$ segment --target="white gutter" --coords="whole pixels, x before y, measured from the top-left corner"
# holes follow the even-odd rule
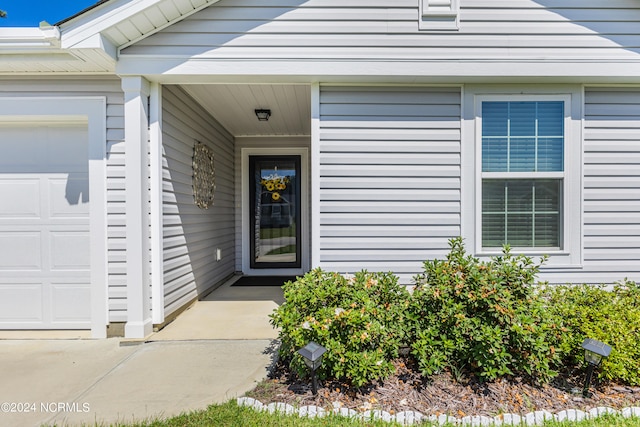
[[[59,29],[42,21],[39,28],[30,28],[14,27],[0,28],[0,50],[23,51],[27,51],[47,49],[59,49],[61,45],[61,35]]]

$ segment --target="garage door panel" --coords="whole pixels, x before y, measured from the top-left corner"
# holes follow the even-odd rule
[[[0,217],[0,327],[16,329],[82,329],[91,327],[90,256],[90,232],[88,160],[88,136],[86,123],[50,122],[46,123],[28,123],[0,124],[2,135],[0,139]]]
[[[0,172],[28,171],[30,172],[36,170],[43,163],[43,159],[46,155],[46,141],[43,137],[42,130],[37,127],[26,127],[23,125],[4,125],[1,130],[3,135],[1,144],[2,156],[0,156]]]
[[[14,175],[8,175],[2,174],[0,177],[0,198],[3,202],[0,205],[0,218],[33,218],[37,219],[41,217],[40,196],[40,178],[32,178],[28,179],[15,177]]]
[[[41,249],[42,245],[42,233],[38,232],[16,231],[0,231],[0,271],[40,271],[43,267],[42,253]]]
[[[26,283],[4,284],[0,284],[0,325],[8,323],[11,328],[15,323],[28,322],[38,323],[43,321],[43,283]]]
[[[48,178],[48,186],[50,198],[49,216],[54,219],[58,218],[83,217],[87,217],[89,210],[89,183],[88,174],[84,173],[72,173],[62,177]]]
[[[88,148],[86,124],[54,123],[43,124],[31,123],[27,125],[20,125],[2,124],[2,139],[0,143],[2,154],[0,158],[0,172],[39,173],[88,172]]]
[[[44,150],[47,154],[47,167],[51,170],[64,170],[68,172],[88,172],[88,146],[86,136],[86,125],[77,124],[79,125],[51,126],[46,127],[45,134],[45,139],[50,142],[44,146]]]
[[[62,232],[51,232],[50,237],[51,241],[49,245],[51,249],[51,271],[62,270],[68,271],[71,270],[89,270],[90,266],[90,237],[88,232],[60,231]]]
[[[52,324],[58,324],[71,323],[76,324],[85,322],[89,325],[88,320],[91,314],[90,310],[91,306],[86,302],[90,301],[90,287],[88,283],[80,284],[51,283],[51,302]]]

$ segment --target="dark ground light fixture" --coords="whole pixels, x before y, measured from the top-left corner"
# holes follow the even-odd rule
[[[611,350],[610,346],[602,342],[592,339],[586,338],[582,344],[582,347],[585,351],[585,360],[588,364],[586,377],[584,387],[582,393],[584,397],[590,398],[594,394],[589,391],[590,384],[594,370],[598,366],[599,366],[603,358],[607,358],[610,354]]]
[[[269,109],[255,109],[254,111],[259,121],[268,121],[271,115],[271,110]]]
[[[327,351],[327,349],[314,342],[310,342],[304,347],[297,351],[303,358],[306,365],[311,371],[312,379],[312,391],[313,395],[317,395],[317,381],[316,370],[321,366],[323,354]]]

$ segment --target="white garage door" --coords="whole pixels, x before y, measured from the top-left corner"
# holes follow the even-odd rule
[[[87,123],[47,123],[12,123],[0,124],[0,329],[87,329],[91,327],[90,283],[89,200]]]

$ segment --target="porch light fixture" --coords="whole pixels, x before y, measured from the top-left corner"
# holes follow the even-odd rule
[[[268,121],[271,115],[271,110],[269,109],[254,109],[255,113],[259,121]]]
[[[311,371],[312,377],[312,391],[313,395],[317,395],[317,381],[316,370],[322,365],[322,361],[323,355],[327,350],[327,349],[314,342],[310,342],[304,347],[297,351],[303,358],[306,365]]]
[[[592,339],[587,338],[582,342],[582,347],[585,351],[585,360],[588,364],[586,377],[583,392],[583,396],[589,398],[593,395],[589,390],[591,380],[595,368],[600,365],[601,361],[609,356],[611,351],[611,347],[605,343]]]

